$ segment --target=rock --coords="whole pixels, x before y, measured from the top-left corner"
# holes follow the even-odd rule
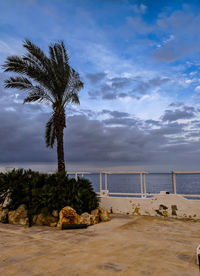
[[[98,209],[99,211],[100,221],[105,222],[109,221],[110,219],[110,214],[109,213],[105,208],[99,207]]]
[[[92,221],[92,215],[86,212],[82,214],[81,213],[80,220],[80,224],[84,224],[91,225]]]
[[[56,227],[57,226],[57,222],[53,222],[55,223],[50,223],[50,227]]]
[[[42,214],[38,214],[40,215],[35,215],[33,218],[33,223],[37,225],[44,226],[48,226],[55,227],[57,225],[58,219],[59,218],[56,218],[50,215],[45,216]]]
[[[53,216],[57,218],[59,217],[59,213],[58,210],[53,210],[52,212],[52,216]]]
[[[100,213],[98,209],[94,209],[96,210],[92,210],[91,213],[92,217],[91,218],[91,224],[95,224],[99,223],[100,219]]]
[[[8,220],[10,224],[16,224],[27,225],[28,223],[28,215],[26,207],[23,203],[22,205],[19,206],[16,210],[8,212]]]
[[[5,223],[9,222],[8,221],[8,214],[9,210],[0,206],[0,222]]]
[[[59,215],[59,221],[57,225],[57,227],[60,227],[61,228],[63,223],[70,224],[80,224],[80,218],[79,216],[74,209],[69,206],[64,207],[60,212]]]

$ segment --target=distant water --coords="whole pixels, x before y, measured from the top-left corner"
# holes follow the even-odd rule
[[[107,175],[108,190],[111,192],[132,193],[140,193],[140,175],[120,174],[117,175]],[[172,187],[172,177],[170,173],[150,173],[146,175],[146,181],[147,193],[158,193],[161,191],[167,191],[171,194],[173,192]],[[200,194],[200,174],[177,174],[176,179],[177,193],[182,194]],[[83,176],[88,179],[92,182],[95,192],[99,192],[99,174],[91,174]],[[104,187],[104,174],[103,176],[103,189]]]

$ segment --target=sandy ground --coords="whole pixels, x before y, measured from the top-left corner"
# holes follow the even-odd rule
[[[110,222],[102,223],[80,230],[59,230],[55,228],[45,227],[38,227],[26,228],[19,226],[0,224],[0,276],[24,275],[29,276],[35,275],[39,276],[46,275],[82,276],[87,275],[96,276],[101,275],[105,276],[116,275],[131,275],[129,276],[145,275],[162,276],[167,275],[190,276],[200,275],[199,269],[196,263],[196,250],[197,246],[200,242],[200,222],[185,221],[172,219],[149,217],[137,217],[122,215],[113,215]]]

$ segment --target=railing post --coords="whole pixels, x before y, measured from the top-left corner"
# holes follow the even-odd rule
[[[141,194],[143,194],[143,180],[142,173],[140,173],[140,180],[141,190]],[[142,195],[141,196],[142,198]]]
[[[102,172],[100,170],[100,193],[101,195],[102,187]]]
[[[144,179],[144,193],[146,198],[146,176],[145,172],[143,177],[144,177],[143,181]]]
[[[105,173],[105,190],[109,190],[107,188],[107,173]]]
[[[176,194],[176,178],[175,173],[176,172],[172,171],[172,183],[173,193]]]

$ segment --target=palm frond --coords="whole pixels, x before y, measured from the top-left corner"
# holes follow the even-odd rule
[[[13,72],[23,74],[27,73],[26,72],[26,61],[22,60],[24,59],[18,56],[12,55],[14,56],[11,56],[7,57],[7,59],[5,63],[4,63],[2,67],[4,70],[4,72]]]
[[[68,85],[63,96],[63,105],[65,106],[70,102],[78,104],[80,103],[79,100],[78,93],[84,86],[83,82],[80,80],[80,76],[79,75],[75,70],[71,68],[70,73],[70,78],[68,84]]]
[[[20,76],[16,77],[10,77],[9,79],[5,80],[5,88],[14,88],[22,90],[31,90],[33,86],[30,80],[24,77],[19,77]]]
[[[34,101],[43,102],[51,101],[49,102],[53,103],[53,100],[51,98],[44,90],[41,86],[36,86],[38,85],[34,86],[33,86],[31,90],[32,90],[29,94],[24,100],[24,103],[31,102],[36,102]]]

